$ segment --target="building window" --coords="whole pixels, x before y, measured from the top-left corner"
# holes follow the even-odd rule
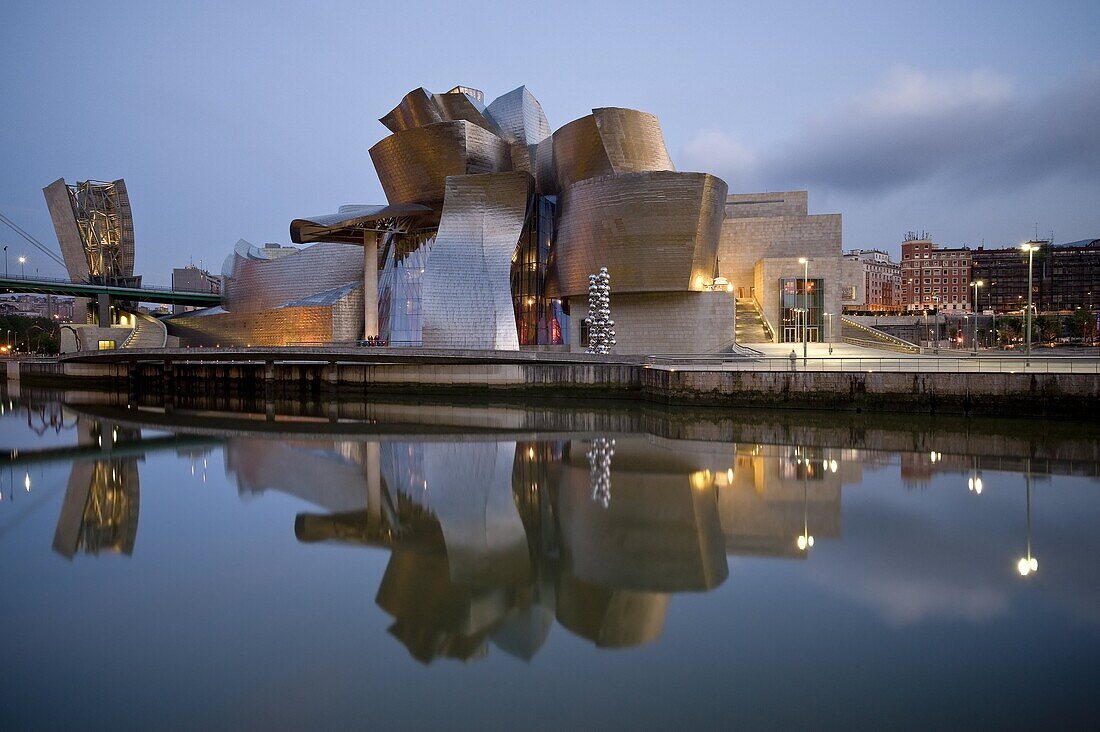
[[[806,340],[813,342],[820,342],[824,335],[823,324],[824,284],[822,279],[811,279],[807,281],[801,278],[780,278],[779,283],[779,315],[781,323],[781,342],[798,342],[802,340],[801,324],[806,323]],[[804,314],[800,311],[808,306],[808,318],[804,319]]]

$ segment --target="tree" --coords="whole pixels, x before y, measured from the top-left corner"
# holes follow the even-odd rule
[[[1038,329],[1041,341],[1046,342],[1053,342],[1063,334],[1063,326],[1061,317],[1057,315],[1043,315],[1036,318],[1036,325]]]
[[[1020,339],[1023,329],[1022,319],[1017,316],[1004,316],[998,319],[997,328],[998,338],[1000,342],[1006,344],[1013,343]]]
[[[1085,340],[1087,342],[1091,342],[1095,336],[1096,324],[1096,316],[1093,312],[1079,307],[1071,316],[1066,324],[1066,334],[1071,337]]]

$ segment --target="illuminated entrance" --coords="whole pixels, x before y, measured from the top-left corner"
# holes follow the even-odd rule
[[[806,340],[810,342],[822,342],[823,326],[824,285],[822,279],[782,278],[779,281],[779,306],[781,342],[802,342],[804,327]]]

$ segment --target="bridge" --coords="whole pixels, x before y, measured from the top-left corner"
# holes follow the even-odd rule
[[[64,279],[0,276],[0,292],[23,293],[85,297],[97,299],[102,296],[114,300],[209,307],[221,304],[221,295],[216,293],[195,292],[157,286],[123,287],[76,282]]]

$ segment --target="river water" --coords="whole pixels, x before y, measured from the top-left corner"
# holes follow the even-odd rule
[[[406,728],[915,727],[1025,727],[1095,722],[1100,648],[1100,452],[1094,425],[782,412],[681,411],[594,404],[372,403],[127,402],[126,396],[42,393],[5,398],[0,419],[0,728]]]

